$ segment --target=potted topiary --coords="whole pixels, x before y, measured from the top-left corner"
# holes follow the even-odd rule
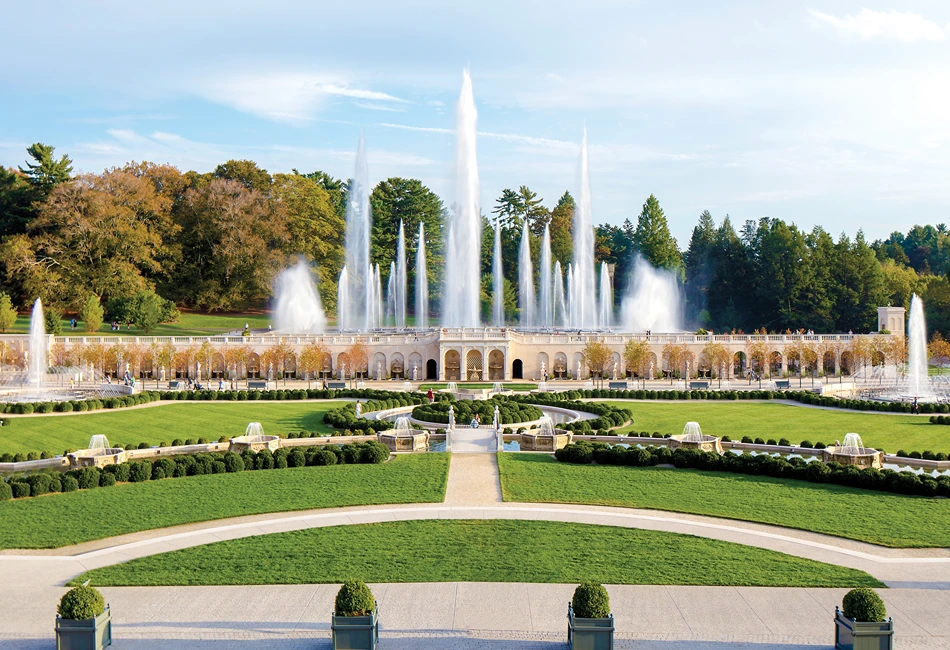
[[[585,582],[576,587],[568,612],[568,642],[572,650],[613,650],[614,628],[614,619],[610,612],[609,595],[602,585],[592,582]]]
[[[835,622],[836,626],[835,641],[835,648],[839,650],[894,650],[894,629],[893,620],[888,617],[885,621],[886,612],[885,605],[879,596],[870,588],[859,588],[852,590],[845,595],[841,609],[836,607]]]
[[[370,589],[361,581],[348,581],[343,584],[336,597],[335,606],[331,621],[333,650],[375,650],[379,636],[378,608]]]
[[[111,612],[99,591],[92,587],[84,585],[70,590],[60,600],[55,626],[57,650],[99,650],[111,645]]]

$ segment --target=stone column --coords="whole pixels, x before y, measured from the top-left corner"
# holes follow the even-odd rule
[[[482,381],[489,380],[489,368],[487,348],[483,347],[481,352],[482,354]]]

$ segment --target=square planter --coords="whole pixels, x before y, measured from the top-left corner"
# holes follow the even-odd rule
[[[349,617],[337,616],[334,612],[331,618],[332,646],[334,650],[375,650],[379,639],[379,629],[378,606],[371,614],[364,616],[353,616]]]
[[[57,650],[100,650],[111,645],[112,640],[111,619],[111,611],[108,604],[103,613],[97,617],[92,619],[77,620],[63,619],[57,615],[55,627]]]
[[[575,617],[572,606],[569,604],[568,615],[568,642],[571,650],[614,650],[614,620],[612,614],[606,618],[587,618]]]
[[[846,618],[840,609],[836,607],[835,622],[835,650],[894,650],[894,624],[891,618],[884,622],[859,622]]]

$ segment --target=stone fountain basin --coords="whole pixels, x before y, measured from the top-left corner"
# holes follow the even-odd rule
[[[700,441],[690,439],[688,440],[686,435],[681,434],[679,435],[674,435],[669,438],[669,446],[670,450],[679,448],[692,449],[699,449],[706,452],[714,452],[721,455],[723,451],[720,438],[714,436],[703,434]]]
[[[426,451],[429,445],[430,435],[428,431],[417,429],[411,429],[408,431],[402,431],[390,430],[380,431],[377,435],[377,441],[387,446],[391,452],[403,452]]]
[[[279,448],[281,439],[277,436],[266,435],[254,436],[248,436],[244,435],[235,437],[230,439],[229,451],[239,454],[246,450],[257,452],[267,449],[273,452]]]
[[[512,440],[516,438],[520,439],[520,449],[523,451],[548,451],[552,452],[565,447],[573,441],[573,433],[563,429],[554,429],[552,433],[542,432],[541,428],[533,428],[516,435],[511,436]]]
[[[124,463],[127,459],[127,454],[125,449],[121,448],[105,448],[101,449],[88,449],[75,451],[67,455],[69,462],[70,469],[76,469],[86,467],[94,467],[101,468],[110,465]]]
[[[870,448],[864,448],[864,453],[843,453],[841,447],[835,446],[831,446],[821,450],[823,462],[827,463],[831,462],[835,462],[845,466],[853,466],[859,468],[864,468],[873,467],[879,469],[883,468],[884,453]]]

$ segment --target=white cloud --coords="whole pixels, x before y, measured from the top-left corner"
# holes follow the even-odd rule
[[[565,151],[578,152],[579,143],[517,134],[502,133],[479,131],[476,135],[486,138],[516,144],[529,145],[533,147]],[[381,127],[428,133],[447,134],[454,134],[454,129],[435,127],[421,127],[391,123],[378,123],[375,125]]]
[[[405,103],[401,99],[383,92],[354,87],[341,78],[310,73],[279,73],[275,74],[247,74],[198,79],[193,84],[192,91],[208,100],[227,105],[244,112],[275,121],[293,123],[306,123],[332,97],[339,97],[376,102]]]
[[[863,8],[857,14],[840,17],[811,9],[808,12],[817,25],[829,25],[843,36],[867,40],[879,39],[884,40],[894,40],[907,43],[917,41],[943,41],[947,35],[946,31],[937,23],[912,12],[894,10],[883,12]]]
[[[444,107],[445,103],[439,100],[429,100],[428,105],[436,107]]]
[[[354,102],[354,106],[370,110],[389,112],[405,112],[405,109],[381,104],[366,102]]]

